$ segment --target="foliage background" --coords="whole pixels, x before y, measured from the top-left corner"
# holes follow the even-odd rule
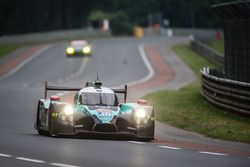
[[[93,11],[102,11],[111,14],[120,13],[120,17],[126,18],[126,26],[135,25],[148,26],[148,14],[153,13],[161,13],[163,18],[168,18],[172,27],[190,27],[195,26],[201,28],[216,28],[219,24],[219,20],[212,10],[210,5],[229,1],[225,0],[151,0],[78,0],[0,0],[0,35],[25,33],[32,32],[46,31],[68,29],[73,29],[85,27],[88,25],[89,21],[88,19]]]

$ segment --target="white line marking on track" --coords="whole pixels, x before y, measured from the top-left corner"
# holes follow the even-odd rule
[[[67,76],[64,78],[63,79],[61,78],[57,80],[57,83],[63,83],[65,81],[69,81],[71,79],[75,79],[73,78],[77,77],[82,74],[84,70],[86,65],[89,60],[88,58],[84,58],[80,67],[78,71],[74,73],[69,76]]]
[[[139,47],[139,51],[142,58],[145,64],[148,69],[149,72],[147,76],[144,78],[140,80],[133,83],[134,84],[142,83],[150,79],[154,76],[154,71],[152,66],[151,65],[151,64],[148,59],[145,53],[143,45],[140,45]]]
[[[135,141],[127,141],[130,143],[137,144],[141,144],[142,145],[147,143]]]
[[[0,157],[13,157],[11,155],[7,154],[0,153]]]
[[[28,158],[22,157],[13,157],[13,156],[8,154],[0,153],[0,157],[5,157],[9,158],[12,157],[18,160],[30,162],[37,163],[47,163],[46,161],[35,159]],[[49,165],[61,167],[81,167],[79,166],[72,165],[60,163],[49,163]]]
[[[200,151],[198,152],[202,154],[214,155],[223,156],[227,156],[229,154],[218,153],[214,152],[210,152]]]
[[[73,73],[74,77],[76,77],[82,74],[86,65],[86,63],[90,60],[87,58],[88,59],[84,58],[81,65],[80,69],[74,74]]]
[[[128,83],[124,83],[127,84],[129,86],[135,85],[138,84],[143,83],[151,79],[154,75],[154,70],[150,62],[147,57],[145,52],[144,49],[143,45],[139,45],[138,48],[140,54],[142,59],[148,70],[148,75],[145,77],[137,81],[133,81]],[[117,86],[114,87],[118,87],[116,88],[124,86],[124,84]]]
[[[53,166],[64,167],[78,167],[80,166],[71,165],[59,163],[51,163],[49,164]]]
[[[182,148],[175,147],[167,146],[159,146],[157,147],[168,149],[177,150],[181,150]]]
[[[45,163],[45,161],[34,159],[27,158],[23,157],[16,157],[16,159],[24,161],[32,162],[37,163]]]
[[[22,68],[28,63],[32,61],[34,59],[40,55],[44,52],[48,50],[52,45],[47,45],[49,46],[46,46],[36,52],[32,55],[21,62],[14,68],[9,72],[5,75],[0,78],[0,80],[1,80],[12,75],[18,71]]]

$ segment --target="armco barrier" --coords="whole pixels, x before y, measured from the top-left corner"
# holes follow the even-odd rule
[[[235,81],[211,75],[212,71],[207,68],[205,68],[201,70],[201,93],[204,98],[213,104],[228,110],[232,110],[232,111],[248,115],[250,115],[250,83],[247,83]]]
[[[217,52],[205,44],[200,41],[196,39],[195,39],[191,41],[191,46],[195,51],[199,53],[206,58],[214,63],[221,68],[225,67],[224,66],[224,56],[221,54]]]
[[[10,43],[32,43],[51,42],[61,40],[65,40],[80,39],[84,38],[103,37],[110,36],[110,32],[104,32],[102,31],[89,28],[85,28],[85,29],[64,30],[52,31],[46,32],[42,32],[23,34],[17,35],[1,36],[0,39],[0,44],[5,43],[3,44]]]

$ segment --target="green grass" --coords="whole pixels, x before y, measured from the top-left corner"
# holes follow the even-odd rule
[[[187,64],[193,69],[197,76],[197,79],[191,84],[177,91],[161,91],[147,95],[145,98],[149,101],[150,104],[154,105],[156,113],[156,120],[181,128],[192,131],[197,132],[206,136],[227,140],[243,142],[250,143],[250,118],[245,118],[247,117],[237,115],[227,112],[215,107],[204,100],[200,94],[200,83],[199,70],[205,66],[214,67],[214,65],[191,50],[190,46],[184,45],[178,45],[173,47],[173,49],[183,60]]]
[[[223,54],[224,52],[224,43],[223,39],[217,40],[219,39],[214,39],[210,41],[209,40],[208,44],[210,47],[218,52]]]
[[[18,44],[0,44],[0,58],[4,57],[6,55],[11,52],[15,51],[16,49],[20,47],[20,45]]]

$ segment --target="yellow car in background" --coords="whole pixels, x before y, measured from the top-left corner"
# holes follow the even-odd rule
[[[92,48],[90,44],[85,40],[74,40],[73,42],[72,40],[66,48],[66,55],[68,56],[83,55],[83,56],[86,55],[91,55],[92,53]]]

